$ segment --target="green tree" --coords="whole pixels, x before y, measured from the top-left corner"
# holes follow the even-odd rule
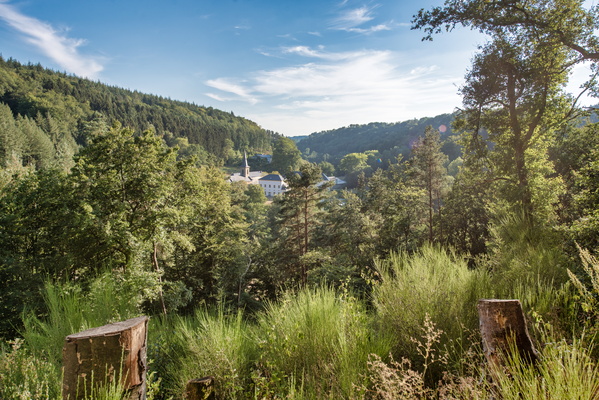
[[[275,142],[273,146],[272,162],[269,167],[271,171],[278,171],[285,175],[298,170],[301,163],[301,153],[292,139],[281,136]]]
[[[31,171],[15,177],[0,190],[0,322],[0,336],[12,337],[21,324],[20,317],[25,308],[41,313],[40,290],[45,279],[54,279],[69,280],[75,276],[82,280],[81,275],[75,273],[85,271],[85,267],[77,265],[70,239],[77,228],[73,212],[76,206],[71,195],[70,186],[65,173],[50,169]]]
[[[551,219],[561,184],[560,179],[553,177],[554,171],[547,159],[547,149],[555,130],[572,116],[573,102],[562,92],[571,67],[581,59],[582,45],[594,46],[595,40],[589,27],[593,25],[594,14],[583,9],[581,1],[502,1],[493,3],[471,0],[466,2],[447,1],[444,7],[434,8],[430,11],[421,10],[414,20],[414,27],[425,29],[428,38],[443,28],[461,24],[472,27],[490,35],[492,40],[475,56],[472,67],[466,77],[466,84],[462,89],[464,108],[462,116],[467,137],[480,138],[480,130],[485,129],[493,149],[488,154],[490,166],[495,174],[492,181],[500,197],[498,212],[521,210],[529,224],[542,223]]]
[[[82,200],[81,211],[87,215],[87,237],[82,242],[82,252],[88,260],[94,260],[100,264],[107,262],[114,267],[126,269],[143,260],[150,260],[149,254],[153,252],[152,244],[159,233],[160,228],[170,216],[171,197],[179,166],[176,162],[176,153],[170,149],[151,131],[146,131],[142,136],[135,136],[132,130],[115,126],[107,132],[97,134],[93,139],[92,144],[81,151],[77,156],[75,165],[72,172],[73,185]]]
[[[344,190],[337,196],[330,196],[324,204],[322,219],[323,223],[318,226],[315,238],[319,251],[328,255],[331,261],[312,273],[317,275],[328,284],[340,284],[350,279],[356,290],[365,291],[364,277],[371,273],[379,240],[381,218],[369,212],[363,199],[353,192]]]
[[[210,167],[194,167],[185,169],[178,175],[175,190],[179,199],[177,211],[182,221],[173,220],[173,224],[165,231],[166,239],[170,237],[173,241],[172,249],[164,248],[161,255],[165,271],[165,279],[172,283],[180,282],[179,293],[190,295],[185,302],[185,310],[189,311],[203,303],[214,303],[220,301],[226,304],[236,304],[239,296],[239,283],[244,274],[252,249],[248,244],[248,225],[244,220],[242,210],[232,204],[231,189],[223,178],[220,170]]]
[[[344,156],[340,161],[338,167],[339,172],[344,175],[344,178],[350,188],[354,188],[358,185],[359,177],[362,176],[371,171],[370,167],[367,163],[369,156],[365,153],[351,153]]]
[[[301,258],[311,250],[314,231],[320,220],[320,205],[328,185],[320,184],[322,177],[322,172],[316,164],[306,163],[300,167],[300,171],[292,174],[287,178],[289,189],[278,201],[280,205],[278,231],[280,239],[278,244],[279,260],[288,259],[294,270],[290,271],[293,277],[303,284],[306,284],[307,272],[306,265],[301,263]]]
[[[396,250],[415,251],[421,244],[425,234],[422,222],[422,217],[426,212],[425,203],[421,202],[425,194],[424,190],[413,185],[410,178],[407,163],[398,159],[397,163],[391,164],[387,170],[378,169],[366,182],[365,186],[359,189],[359,193],[364,202],[365,208],[378,232],[378,238],[376,248],[376,255],[384,255]]]
[[[330,162],[326,161],[323,161],[318,164],[324,174],[328,176],[334,176],[335,174],[335,167]]]
[[[435,238],[435,232],[434,227],[435,217],[441,213],[442,200],[448,189],[448,176],[445,164],[447,161],[447,156],[441,152],[440,133],[431,126],[425,128],[424,136],[419,138],[412,148],[411,171],[411,176],[413,180],[413,184],[425,191],[426,197],[425,201],[428,213],[427,223],[428,229],[428,238],[431,243]],[[440,236],[438,232],[436,236]]]
[[[341,173],[346,174],[358,173],[364,171],[368,166],[367,162],[368,158],[368,155],[364,153],[351,153],[344,156],[339,163],[338,167]]]
[[[4,104],[0,104],[0,166],[6,166],[13,158],[21,162],[23,154],[24,154],[27,148],[27,139],[17,125],[10,108]]]

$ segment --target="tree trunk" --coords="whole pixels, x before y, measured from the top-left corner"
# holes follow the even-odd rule
[[[503,356],[515,347],[523,360],[530,363],[536,363],[539,357],[530,338],[521,304],[518,300],[507,300],[481,299],[478,303],[478,308],[480,328],[485,356],[491,367],[499,367],[505,364]]]
[[[144,316],[91,329],[82,332],[67,336],[63,350],[63,364],[64,370],[62,394],[64,400],[77,400],[89,397],[91,393],[97,392],[98,387],[114,384],[114,379],[119,379],[120,383],[130,400],[144,400],[146,396],[146,346],[148,317]]]

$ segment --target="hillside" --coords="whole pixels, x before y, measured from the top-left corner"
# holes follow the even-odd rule
[[[347,127],[314,133],[296,142],[298,147],[311,161],[320,161],[327,160],[335,164],[339,160],[346,154],[355,152],[359,153],[369,150],[378,150],[384,158],[393,159],[399,154],[408,155],[410,151],[410,145],[415,139],[423,134],[426,126],[431,125],[436,128],[444,124],[447,129],[442,135],[442,139],[446,139],[452,136],[451,125],[453,114],[443,114],[430,118],[414,119],[402,122],[392,123],[372,123],[364,125],[353,124]],[[446,141],[443,151],[452,159],[459,155],[459,150],[454,143]]]
[[[272,140],[277,134],[263,129],[255,123],[232,113],[188,103],[111,86],[44,68],[40,65],[24,65],[12,59],[5,60],[0,57],[0,104],[8,105],[15,119],[23,118],[36,123],[53,142],[54,146],[58,148],[57,137],[66,137],[65,143],[85,145],[91,124],[99,120],[110,125],[117,121],[139,133],[153,126],[158,135],[164,136],[170,145],[192,145],[205,162],[221,164],[244,150],[260,152],[269,152]],[[6,141],[0,136],[0,151],[7,154]]]

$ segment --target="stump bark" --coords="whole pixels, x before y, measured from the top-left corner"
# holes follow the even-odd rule
[[[519,300],[509,300],[481,299],[478,304],[479,320],[484,352],[488,363],[493,367],[505,366],[503,355],[515,348],[519,353],[522,360],[531,363],[536,363],[539,357],[538,353],[534,347],[529,335],[521,304]]]
[[[78,400],[83,398],[99,387],[112,384],[116,378],[126,391],[127,398],[133,400],[144,400],[146,396],[146,347],[148,318],[144,316],[91,329],[71,335],[66,337],[63,349],[63,367],[64,371],[62,392],[64,400]]]
[[[211,376],[195,379],[188,381],[186,387],[185,400],[211,400],[215,399],[214,385],[214,378]]]

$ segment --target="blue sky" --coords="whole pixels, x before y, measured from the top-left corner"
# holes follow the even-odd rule
[[[477,46],[484,42],[484,37],[464,29],[437,36],[433,42],[421,42],[422,32],[410,31],[410,19],[420,9],[442,4],[436,0],[409,1],[401,0],[358,1],[350,0],[209,0],[0,0],[0,51],[5,59],[11,57],[23,62],[41,63],[45,67],[87,77],[112,85],[230,111],[254,121],[264,128],[292,136],[370,122],[394,122],[451,112],[461,103],[457,92]]]

